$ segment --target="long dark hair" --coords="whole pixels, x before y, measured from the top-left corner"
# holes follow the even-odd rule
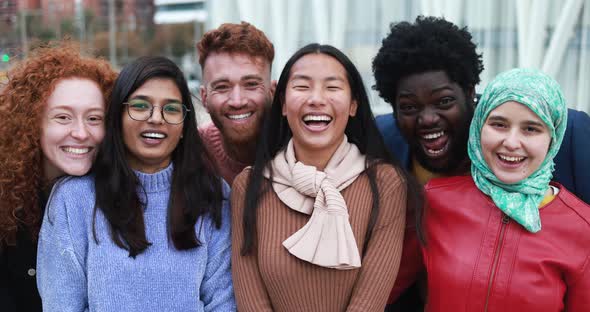
[[[201,215],[210,214],[218,228],[221,224],[221,203],[223,199],[220,179],[207,167],[208,160],[197,130],[196,118],[187,84],[181,70],[169,59],[162,57],[141,57],[123,69],[115,83],[106,117],[106,133],[93,168],[95,177],[96,199],[94,215],[99,208],[109,222],[111,238],[117,246],[129,250],[129,256],[134,257],[145,250],[150,244],[146,238],[143,211],[148,203],[141,201],[138,191],[143,189],[136,175],[130,167],[126,158],[126,149],[122,137],[122,117],[125,112],[123,104],[133,92],[149,80],[155,78],[170,78],[181,92],[183,103],[190,109],[183,123],[182,137],[172,154],[173,169],[171,191],[168,207],[168,232],[176,249],[183,250],[198,247],[200,243],[194,229],[197,220]],[[95,232],[94,239],[98,242]]]
[[[305,55],[314,53],[327,55],[333,57],[344,67],[351,90],[352,99],[356,100],[358,106],[355,117],[349,117],[345,132],[350,142],[355,144],[366,157],[367,167],[366,173],[369,179],[372,196],[372,209],[364,245],[369,241],[379,212],[379,191],[376,180],[375,164],[386,163],[393,165],[405,185],[408,195],[407,207],[417,205],[419,200],[419,189],[395,158],[389,153],[377,127],[370,107],[369,100],[361,76],[356,68],[346,55],[337,49],[329,45],[322,45],[314,43],[306,46],[297,51],[287,62],[280,76],[270,112],[266,115],[257,147],[256,161],[250,173],[245,198],[245,208],[243,220],[244,226],[244,240],[241,250],[242,255],[250,253],[255,247],[257,209],[260,196],[269,189],[262,189],[263,171],[266,167],[271,173],[272,182],[272,168],[269,163],[279,151],[283,150],[292,136],[287,120],[282,114],[282,107],[285,101],[285,94],[292,66]]]

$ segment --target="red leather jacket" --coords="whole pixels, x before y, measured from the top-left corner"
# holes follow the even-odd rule
[[[422,248],[428,279],[428,295],[426,311],[480,311],[523,312],[590,311],[590,207],[558,184],[551,184],[561,189],[556,198],[540,209],[542,229],[539,233],[530,233],[498,209],[489,198],[479,191],[470,176],[432,179],[424,188],[428,205],[425,215],[426,245]]]

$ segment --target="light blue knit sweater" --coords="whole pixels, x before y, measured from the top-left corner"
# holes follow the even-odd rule
[[[195,228],[202,246],[189,250],[179,251],[175,249],[167,234],[167,208],[173,169],[171,166],[155,174],[136,173],[147,193],[147,205],[144,215],[147,240],[153,244],[134,259],[128,256],[128,251],[117,247],[110,238],[108,223],[101,211],[97,211],[95,229],[99,244],[95,243],[93,236],[93,210],[95,201],[94,182],[93,177],[70,178],[56,186],[45,214],[39,239],[37,269],[37,283],[42,299],[44,311],[143,311],[235,311],[235,307],[230,264],[231,243],[229,201],[229,187],[224,183],[224,194],[222,228],[217,229],[209,217],[199,219]]]

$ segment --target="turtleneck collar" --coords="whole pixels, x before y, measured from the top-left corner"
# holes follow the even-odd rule
[[[172,176],[174,168],[172,161],[167,167],[153,174],[149,174],[134,170],[135,173],[144,189],[148,193],[158,192],[170,189],[172,181]]]

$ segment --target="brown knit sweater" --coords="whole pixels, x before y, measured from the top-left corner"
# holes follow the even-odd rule
[[[257,213],[257,247],[252,254],[241,256],[240,251],[243,241],[243,228],[242,224],[244,205],[245,191],[250,170],[243,171],[234,181],[231,201],[232,207],[232,271],[236,300],[239,311],[383,311],[390,291],[397,275],[401,255],[405,220],[406,190],[395,170],[390,165],[378,165],[377,170],[377,181],[380,194],[380,212],[360,268],[351,270],[339,270],[320,267],[299,259],[291,255],[282,244],[284,240],[306,224],[310,216],[293,210],[284,205],[273,191],[269,191],[261,196]],[[352,184],[341,192],[348,206],[351,226],[361,254],[371,211],[372,195],[367,175],[363,173]],[[262,188],[272,190],[268,180],[264,180]]]

